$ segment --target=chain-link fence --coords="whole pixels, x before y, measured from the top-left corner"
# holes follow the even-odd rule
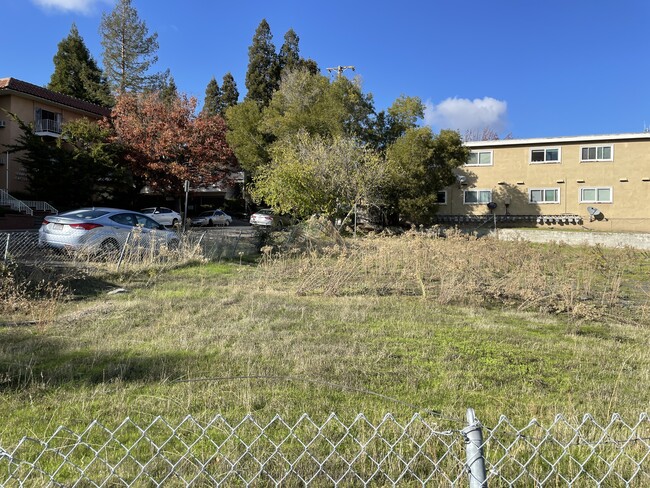
[[[650,485],[650,419],[643,413],[637,421],[627,422],[615,415],[603,425],[587,414],[581,421],[571,422],[559,415],[547,427],[535,420],[520,428],[503,416],[493,428],[484,428],[476,419],[463,429],[443,427],[445,423],[458,423],[450,419],[437,419],[417,414],[403,422],[389,414],[374,423],[362,414],[346,422],[333,413],[320,422],[305,414],[291,423],[278,416],[263,422],[250,415],[234,423],[219,415],[205,422],[189,416],[173,424],[160,417],[142,426],[128,418],[114,427],[94,421],[79,433],[60,426],[45,440],[24,437],[13,449],[0,449],[0,482],[5,486],[369,486],[572,486],[642,487]],[[474,446],[471,430],[485,435],[485,440]]]
[[[78,266],[91,267],[99,262],[104,266],[114,264],[119,267],[134,263],[152,263],[161,261],[165,262],[201,258],[212,260],[229,259],[239,259],[256,254],[259,248],[260,236],[254,229],[246,228],[225,228],[179,233],[173,249],[162,248],[155,243],[143,245],[142,241],[138,241],[138,233],[133,233],[120,248],[108,256],[95,252],[84,252],[84,250],[60,250],[39,246],[38,233],[33,231],[0,233],[0,262],[14,262],[33,265],[41,268],[67,266]]]

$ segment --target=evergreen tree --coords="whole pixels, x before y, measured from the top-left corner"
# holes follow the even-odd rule
[[[303,70],[315,75],[315,74],[319,74],[320,70],[317,64],[314,60],[300,57],[299,38],[293,29],[289,29],[284,36],[284,42],[278,55],[278,60],[280,72],[281,75],[288,71]]]
[[[222,92],[215,78],[213,76],[206,88],[205,95],[204,104],[202,112],[207,115],[213,116],[222,113],[223,111]]]
[[[301,59],[301,65],[303,69],[312,74],[315,75],[320,73],[320,69],[318,65],[315,60],[309,59]]]
[[[160,89],[159,93],[161,98],[167,105],[171,105],[178,97],[178,92],[177,87],[174,80],[171,75],[168,80],[164,83],[164,86]]]
[[[230,107],[237,105],[239,100],[239,94],[233,75],[229,72],[224,75],[221,88],[221,92],[222,108],[221,115],[225,115],[225,110]]]
[[[108,84],[101,70],[91,55],[78,31],[76,25],[73,22],[69,35],[58,44],[58,50],[53,59],[54,63],[54,70],[47,88],[53,91],[107,107],[112,105],[113,101]]]
[[[280,69],[281,71],[288,70],[294,70],[301,67],[301,59],[299,53],[299,38],[293,29],[289,29],[284,36],[284,42],[281,48],[278,56]]]
[[[156,53],[158,49],[157,33],[149,36],[145,22],[139,19],[136,9],[131,6],[131,0],[119,0],[111,14],[103,14],[100,27],[101,43],[104,49],[103,56],[105,72],[112,89],[120,94],[130,91],[140,92],[160,81],[160,74],[148,74],[150,67],[158,61]]]
[[[389,184],[385,191],[391,208],[395,210],[402,220],[415,224],[430,224],[437,210],[437,192],[455,181],[454,169],[466,163],[470,150],[465,146],[459,133],[451,130],[443,130],[436,136],[430,128],[426,127],[410,127],[386,149],[388,179]],[[403,109],[408,105],[415,107],[415,99],[403,98],[401,104]],[[413,113],[403,118],[403,123],[412,117]]]
[[[57,206],[67,207],[93,205],[99,197],[103,200],[126,194],[133,186],[126,169],[120,163],[121,145],[107,142],[110,130],[102,125],[84,118],[74,120],[64,124],[62,136],[54,141],[37,135],[32,125],[24,123],[17,116],[12,115],[21,130],[14,144],[7,146],[9,151],[17,154],[17,161],[23,165],[28,181],[28,192],[36,198],[48,201]]]
[[[389,107],[387,111],[382,111],[376,114],[375,118],[370,122],[364,139],[375,148],[383,151],[406,133],[407,129],[413,129],[417,127],[418,121],[424,117],[424,106],[420,98],[414,97],[401,96]]]
[[[256,30],[252,44],[249,48],[249,60],[248,69],[246,75],[246,84],[247,92],[246,99],[255,101],[261,106],[266,106],[270,101],[274,91],[278,88],[279,82],[279,67],[278,58],[275,52],[275,47],[272,41],[272,36],[269,25],[265,19],[263,19]]]

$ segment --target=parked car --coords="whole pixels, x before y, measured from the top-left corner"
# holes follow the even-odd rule
[[[53,248],[104,254],[116,253],[122,248],[130,234],[134,235],[134,241],[139,245],[147,247],[153,245],[160,246],[164,245],[174,249],[179,243],[178,235],[144,214],[128,210],[109,208],[83,208],[56,215],[52,215],[45,217],[39,230],[38,244],[42,247],[49,247]]]
[[[218,225],[227,226],[232,223],[232,217],[219,209],[204,211],[196,217],[192,218],[192,222],[191,222],[193,226],[211,226]]]
[[[250,224],[254,226],[262,226],[272,228],[282,228],[291,224],[291,218],[286,215],[281,215],[276,213],[271,209],[262,209],[251,215]]]
[[[181,215],[177,212],[173,210],[166,207],[149,207],[141,210],[140,213],[144,214],[153,219],[159,223],[166,226],[175,226],[179,224],[182,220]]]

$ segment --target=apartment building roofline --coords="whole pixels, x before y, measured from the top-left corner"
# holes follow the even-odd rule
[[[110,117],[111,110],[105,107],[73,97],[52,91],[48,89],[14,78],[0,78],[0,95],[7,94],[19,94],[26,97],[41,100],[46,100],[56,105],[75,109],[78,111],[89,113],[95,117]]]
[[[629,133],[615,134],[595,135],[573,136],[567,136],[543,138],[510,139],[479,141],[469,141],[464,144],[468,147],[473,148],[505,147],[510,146],[541,145],[550,145],[568,143],[595,143],[605,141],[645,140],[650,140],[650,132],[643,132],[641,133]]]

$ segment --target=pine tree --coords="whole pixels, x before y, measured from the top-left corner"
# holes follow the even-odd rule
[[[215,115],[222,114],[223,110],[222,92],[215,78],[213,76],[206,88],[205,95],[204,104],[202,112],[207,115],[213,116]]]
[[[159,91],[160,96],[164,103],[168,105],[174,104],[172,103],[179,97],[177,87],[174,80],[172,76],[169,76],[169,79],[165,82],[163,87]]]
[[[305,70],[311,74],[315,75],[320,73],[320,69],[316,61],[315,61],[311,59],[301,59],[301,67]]]
[[[253,38],[252,44],[249,48],[249,60],[248,69],[246,75],[246,84],[247,92],[246,99],[255,101],[261,106],[266,106],[270,101],[274,91],[279,87],[279,67],[278,58],[275,52],[275,47],[272,41],[272,36],[269,25],[264,18],[260,23]]]
[[[222,110],[221,115],[225,115],[225,110],[230,107],[237,105],[239,100],[239,93],[237,89],[236,83],[232,74],[229,72],[224,75],[221,88],[221,92]]]
[[[158,49],[157,32],[149,36],[145,22],[139,19],[136,9],[131,6],[131,0],[119,0],[111,14],[103,14],[100,27],[101,43],[104,49],[103,58],[105,72],[112,89],[120,94],[130,91],[139,92],[146,89],[160,80],[160,75],[155,75],[148,74],[150,67],[158,61],[156,53]]]
[[[281,47],[278,58],[279,58],[279,65],[281,71],[298,69],[301,64],[301,59],[299,53],[299,38],[293,29],[289,29],[285,34],[284,39],[284,43]]]
[[[69,35],[58,44],[58,50],[53,59],[54,65],[54,70],[47,88],[53,91],[107,107],[112,105],[113,101],[108,84],[101,70],[91,55],[78,31],[76,25],[73,22]]]

